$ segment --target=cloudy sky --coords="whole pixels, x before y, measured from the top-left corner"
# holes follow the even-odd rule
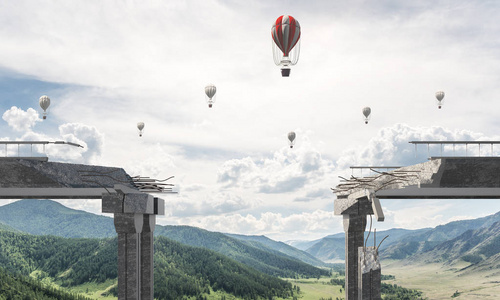
[[[251,0],[241,1],[190,0],[184,1],[2,1],[0,10],[0,140],[64,140],[84,145],[84,149],[60,146],[47,147],[49,160],[122,167],[130,174],[162,179],[173,175],[178,195],[165,195],[167,215],[158,219],[158,224],[191,225],[215,231],[268,236],[277,240],[314,239],[342,231],[342,218],[333,214],[334,196],[330,189],[339,183],[339,176],[351,176],[350,166],[369,165],[409,165],[427,161],[427,151],[415,152],[410,140],[499,140],[500,51],[500,3],[493,1],[448,0],[444,1],[333,1],[329,0],[285,1]],[[375,225],[378,229],[429,227],[455,220],[484,216],[500,211],[500,200],[382,200],[387,221]],[[273,64],[270,32],[273,21],[282,14],[292,15],[300,22],[302,30],[300,59],[288,78],[282,78],[278,67]],[[100,213],[100,201],[60,201],[71,207]],[[209,82],[217,85],[217,101],[210,110],[205,101],[204,88]],[[48,95],[52,101],[47,119],[42,121],[38,101],[40,95]],[[443,109],[437,109],[434,93],[442,89],[446,94]],[[364,124],[361,111],[364,106],[373,108],[369,125]],[[289,149],[286,136],[289,131],[297,132],[296,147]],[[140,121],[145,123],[145,134],[140,139],[135,124]],[[500,154],[500,146],[492,154]]]

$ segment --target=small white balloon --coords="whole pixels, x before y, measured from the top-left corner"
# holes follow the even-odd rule
[[[293,132],[289,132],[288,135],[288,137],[290,148],[294,148],[293,147],[295,140],[296,136],[295,132],[291,131]]]
[[[50,98],[48,96],[44,95],[39,98],[39,104],[40,106],[43,110],[43,119],[46,119],[47,111],[50,105]]]
[[[143,131],[145,125],[144,122],[138,122],[137,125],[137,127],[139,131],[139,136],[142,137]]]
[[[365,124],[368,124],[368,122],[370,118],[371,112],[371,108],[369,107],[364,107],[362,111],[363,114],[365,118]]]
[[[445,94],[443,91],[437,91],[435,95],[437,100],[438,108],[441,109],[441,105],[442,107],[444,101],[443,101]]]

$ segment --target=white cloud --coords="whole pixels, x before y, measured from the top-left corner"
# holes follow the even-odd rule
[[[86,163],[90,164],[97,163],[100,159],[103,151],[104,137],[95,127],[78,123],[67,123],[59,126],[59,136],[33,131],[34,124],[42,120],[38,118],[38,114],[33,108],[29,108],[25,111],[16,107],[12,107],[3,114],[3,119],[16,131],[23,133],[21,137],[14,140],[27,141],[47,141],[51,142],[58,141],[62,141],[80,144],[83,148],[66,145],[57,145],[53,144],[41,145],[23,145],[19,147],[8,147],[7,151],[9,156],[48,156],[51,161],[59,161],[77,163]],[[10,137],[5,137],[1,140],[12,140]]]
[[[307,185],[322,180],[325,174],[333,172],[334,166],[332,162],[322,158],[320,152],[313,147],[306,141],[300,146],[293,148],[284,147],[277,151],[270,157],[255,160],[249,157],[241,159],[233,159],[225,162],[218,170],[218,182],[228,187],[239,187],[252,189],[260,193],[287,193],[296,191],[303,188]]]
[[[96,127],[78,123],[67,123],[59,126],[59,130],[60,134],[64,141],[78,144],[84,147],[83,149],[79,148],[73,149],[72,153],[76,156],[71,155],[73,159],[79,162],[93,164],[99,161],[104,145],[104,135],[98,131]]]
[[[12,129],[18,132],[23,132],[31,130],[35,126],[37,122],[41,122],[43,120],[39,118],[38,112],[32,108],[29,108],[25,111],[13,105],[9,110],[5,111],[2,117],[8,124]]]
[[[244,198],[232,192],[224,191],[214,192],[208,195],[206,195],[207,190],[203,190],[203,192],[199,195],[187,192],[179,194],[177,197],[169,197],[169,198],[166,204],[166,210],[169,216],[180,218],[199,216],[213,216],[215,217],[244,210],[255,208],[262,204],[261,200],[257,198]],[[200,195],[205,195],[204,197]]]
[[[350,149],[345,151],[337,161],[339,169],[346,169],[350,166],[405,166],[420,163],[424,161],[430,156],[462,155],[465,156],[465,145],[455,145],[455,152],[452,145],[443,146],[441,153],[440,145],[431,145],[428,152],[426,145],[418,145],[415,152],[415,146],[408,143],[411,141],[438,141],[491,140],[498,140],[499,136],[486,136],[481,133],[468,130],[452,130],[437,126],[431,127],[414,127],[404,124],[396,124],[389,127],[381,128],[374,137],[369,140],[366,146],[360,149]],[[478,154],[479,147],[468,145],[468,155]],[[491,150],[487,149],[483,149],[483,154],[491,154]],[[500,153],[500,149],[494,149],[494,154]]]
[[[327,211],[317,210],[309,213],[301,213],[285,216],[280,213],[265,212],[261,214],[257,217],[251,214],[228,214],[221,216],[217,216],[195,217],[179,219],[175,218],[169,218],[169,222],[178,222],[182,224],[204,228],[208,230],[230,233],[235,233],[257,235],[265,235],[278,240],[285,240],[300,237],[318,238],[342,230],[342,218]]]

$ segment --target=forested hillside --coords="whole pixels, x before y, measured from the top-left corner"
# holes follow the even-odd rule
[[[76,237],[95,238],[112,237],[116,236],[112,218],[97,215],[86,212],[68,208],[57,202],[50,200],[25,199],[0,207],[0,222],[11,227],[27,233],[38,235],[54,235],[64,237]]]
[[[155,241],[155,297],[163,299],[175,299],[176,295],[199,296],[208,293],[211,289],[215,291],[221,290],[234,295],[254,295],[261,298],[280,297],[291,295],[292,289],[290,284],[277,278],[264,274],[210,250],[187,246],[163,237],[157,237]],[[11,272],[20,273],[26,276],[35,272],[39,279],[47,278],[59,285],[65,287],[73,287],[88,282],[96,282],[101,283],[117,277],[117,239],[72,239],[50,236],[38,236],[9,232],[0,232],[0,266]]]
[[[202,229],[186,226],[163,226],[156,229],[157,236],[166,236],[181,243],[197,247],[201,247],[213,250],[267,274],[282,277],[291,277],[302,276],[315,277],[329,274],[328,270],[319,269],[289,256],[282,254],[277,251],[265,251],[249,245],[243,242],[220,233],[207,231]]]
[[[278,252],[300,260],[314,266],[323,267],[327,267],[327,264],[308,253],[297,249],[285,243],[272,240],[263,235],[259,236],[251,235],[227,234],[226,235],[244,242],[249,245],[262,250],[267,251],[273,250]]]
[[[305,252],[291,249],[281,252],[257,243],[246,243],[221,233],[213,232],[194,227],[184,226],[166,226],[156,225],[155,236],[164,236],[190,246],[203,247],[225,255],[269,275],[285,277],[293,277],[297,276],[314,277],[321,275],[328,275],[327,271],[313,267],[310,263],[321,265],[320,261],[316,260]],[[0,207],[0,222],[25,232],[38,235],[52,235],[66,237],[115,237],[116,235],[112,218],[93,214],[68,208],[54,201],[48,200],[28,200],[19,201]],[[280,243],[272,241],[276,244]]]
[[[9,226],[4,224],[1,221],[0,223],[0,231],[13,231],[11,232],[19,231]]]
[[[187,247],[179,243],[174,242],[164,237],[157,237],[155,244],[155,296],[164,299],[176,299],[177,295],[195,296],[208,291],[208,286],[212,287],[215,291],[222,290],[243,298],[257,299],[259,297],[270,299],[274,297],[288,297],[292,295],[292,288],[291,284],[277,278],[263,274],[242,264],[235,262],[224,256],[209,250],[200,248]]]
[[[38,281],[30,277],[17,274],[16,276],[6,271],[2,268],[0,268],[0,300],[17,299],[56,300],[91,300],[88,298],[83,296],[70,293],[57,289],[44,286]]]

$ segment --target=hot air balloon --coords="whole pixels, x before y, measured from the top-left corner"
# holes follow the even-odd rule
[[[138,122],[137,125],[137,127],[139,131],[139,136],[142,137],[143,131],[145,125],[144,122]]]
[[[40,106],[43,110],[43,119],[46,119],[47,111],[47,110],[50,105],[50,98],[48,96],[44,95],[39,98],[39,104]]]
[[[444,101],[443,100],[443,99],[445,95],[446,94],[442,91],[438,91],[437,93],[436,91],[436,98],[437,100],[438,108],[441,109],[441,107]]]
[[[370,120],[371,108],[369,107],[364,107],[362,111],[362,112],[364,116],[365,124],[368,124],[369,118]]]
[[[216,99],[215,97],[216,91],[216,86],[212,84],[210,84],[205,87],[205,93],[207,97],[207,101],[209,108],[211,108]]]
[[[281,15],[274,23],[271,30],[273,42],[273,56],[275,64],[282,67],[281,70],[283,77],[288,77],[290,73],[289,65],[294,65],[298,62],[300,51],[300,44],[301,30],[299,22],[291,16],[285,15]]]
[[[293,132],[289,132],[288,135],[288,137],[290,148],[294,148],[293,147],[295,140],[296,135],[295,132],[291,131]]]

